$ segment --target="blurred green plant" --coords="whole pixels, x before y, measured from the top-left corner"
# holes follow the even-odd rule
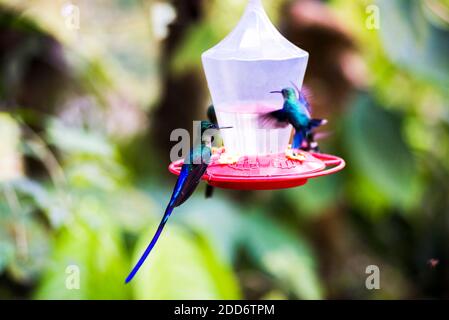
[[[449,75],[447,71],[449,70],[449,43],[447,40],[449,37],[449,6],[444,4],[440,1],[418,1],[396,0],[392,1],[386,0],[381,0],[377,2],[382,13],[381,19],[380,30],[383,46],[391,61],[400,67],[409,70],[419,77],[426,78],[434,84],[440,86],[443,90],[449,86]]]
[[[254,266],[273,276],[282,288],[286,288],[285,294],[311,299],[323,296],[316,275],[314,260],[309,247],[294,235],[281,227],[276,227],[276,222],[257,214],[246,216],[240,214],[243,210],[236,206],[224,205],[222,200],[213,200],[209,205],[216,209],[209,213],[204,207],[204,200],[197,196],[189,205],[182,208],[176,214],[174,221],[161,240],[158,248],[132,286],[125,286],[122,281],[132,263],[140,254],[160,216],[151,197],[134,187],[121,160],[120,151],[109,138],[98,133],[89,132],[82,128],[69,127],[57,119],[48,119],[45,139],[51,148],[59,151],[59,164],[64,172],[65,182],[64,191],[69,198],[62,208],[70,214],[63,214],[62,223],[52,223],[34,235],[34,229],[25,225],[24,230],[30,242],[28,249],[37,260],[32,264],[30,258],[21,262],[17,245],[9,238],[2,242],[1,250],[5,253],[1,264],[18,282],[27,281],[38,284],[33,296],[39,299],[124,299],[128,298],[147,299],[192,299],[196,298],[213,299],[237,299],[242,297],[238,279],[232,266],[236,261],[236,253],[243,249],[253,258]],[[15,190],[32,196],[33,210],[26,216],[40,227],[38,211],[46,213],[49,223],[54,215],[48,215],[54,208],[54,202],[58,200],[57,186],[48,183],[14,182]],[[72,266],[78,268],[80,277],[79,290],[67,284]],[[14,219],[10,212],[11,204],[2,202],[3,214]],[[130,239],[138,239],[131,255],[127,254]],[[167,199],[168,193],[164,188],[162,198]],[[20,198],[20,205],[25,205],[25,199]],[[176,225],[178,215],[183,220]]]
[[[348,167],[341,174],[312,181],[302,188],[262,194],[216,194],[214,199],[205,202],[201,191],[176,212],[153,253],[134,282],[125,287],[124,278],[152,235],[169,195],[170,183],[155,170],[142,171],[130,164],[138,162],[150,167],[161,160],[142,133],[148,124],[140,122],[164,84],[159,79],[158,51],[160,46],[150,31],[148,17],[152,1],[115,1],[105,6],[96,2],[80,1],[83,17],[80,31],[66,29],[59,2],[43,1],[0,1],[9,11],[1,16],[0,27],[19,33],[47,35],[61,46],[63,63],[50,62],[68,74],[70,84],[67,93],[55,101],[56,109],[43,112],[19,103],[14,91],[29,73],[14,74],[12,64],[24,71],[45,49],[14,51],[3,61],[0,83],[0,118],[0,292],[1,298],[136,299],[186,299],[293,298],[316,299],[327,297],[431,297],[447,295],[447,272],[442,269],[430,273],[425,260],[435,256],[443,263],[448,262],[446,217],[449,210],[447,199],[449,168],[449,108],[447,102],[448,47],[447,22],[434,4],[447,6],[447,1],[363,1],[334,0],[326,2],[351,33],[367,66],[368,87],[357,93],[337,122],[335,135],[324,145],[323,151],[337,153],[347,159]],[[220,40],[238,20],[246,1],[212,1],[207,3],[205,19],[191,27],[171,62],[171,67],[178,71],[200,68],[200,54]],[[364,292],[360,267],[373,262],[387,266],[383,291],[379,293]],[[381,30],[366,29],[366,6],[377,3],[381,11]],[[287,1],[264,1],[271,18],[277,22]],[[79,269],[80,281],[79,291],[67,285],[73,265]],[[129,153],[128,143],[135,143],[137,152]],[[101,11],[104,19],[96,18],[93,14]],[[30,82],[35,86],[42,74]],[[37,42],[48,38],[35,36]],[[119,138],[124,131],[127,139]]]

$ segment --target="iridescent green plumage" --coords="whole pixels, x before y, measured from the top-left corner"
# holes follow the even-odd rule
[[[295,89],[291,88],[286,88],[281,91],[274,91],[271,93],[281,93],[284,99],[284,103],[282,109],[269,113],[263,116],[264,122],[272,122],[271,126],[278,127],[286,127],[289,123],[294,127],[295,133],[292,145],[292,149],[298,149],[302,147],[303,143],[311,133],[313,129],[325,124],[327,121],[323,119],[312,119],[310,113],[310,107],[304,95],[299,91],[299,98],[296,94]]]

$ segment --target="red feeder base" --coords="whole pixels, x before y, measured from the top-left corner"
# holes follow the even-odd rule
[[[268,190],[289,188],[301,186],[307,183],[308,179],[332,174],[342,170],[345,166],[345,161],[338,157],[332,155],[304,152],[306,159],[303,161],[289,159],[283,154],[260,156],[242,156],[236,164],[220,164],[213,161],[209,166],[206,173],[203,178],[207,183],[215,187],[228,189],[247,190]],[[180,160],[169,165],[169,171],[179,176],[184,160]]]

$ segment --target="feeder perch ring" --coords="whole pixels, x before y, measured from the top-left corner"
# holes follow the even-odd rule
[[[342,158],[333,155],[304,152],[306,156],[306,160],[302,161],[297,161],[285,158],[285,154],[262,156],[255,157],[257,161],[251,161],[251,157],[242,157],[236,165],[226,164],[211,163],[202,179],[212,186],[225,189],[246,190],[270,190],[290,188],[301,186],[307,183],[309,179],[315,178],[332,174],[342,170],[346,164]],[[169,171],[176,175],[180,174],[184,160],[180,160],[170,164]]]

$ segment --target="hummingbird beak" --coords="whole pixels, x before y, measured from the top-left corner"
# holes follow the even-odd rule
[[[281,95],[282,91],[272,91],[269,93],[280,93]]]
[[[226,129],[230,129],[234,127],[230,126],[228,127],[219,127],[218,130]]]

